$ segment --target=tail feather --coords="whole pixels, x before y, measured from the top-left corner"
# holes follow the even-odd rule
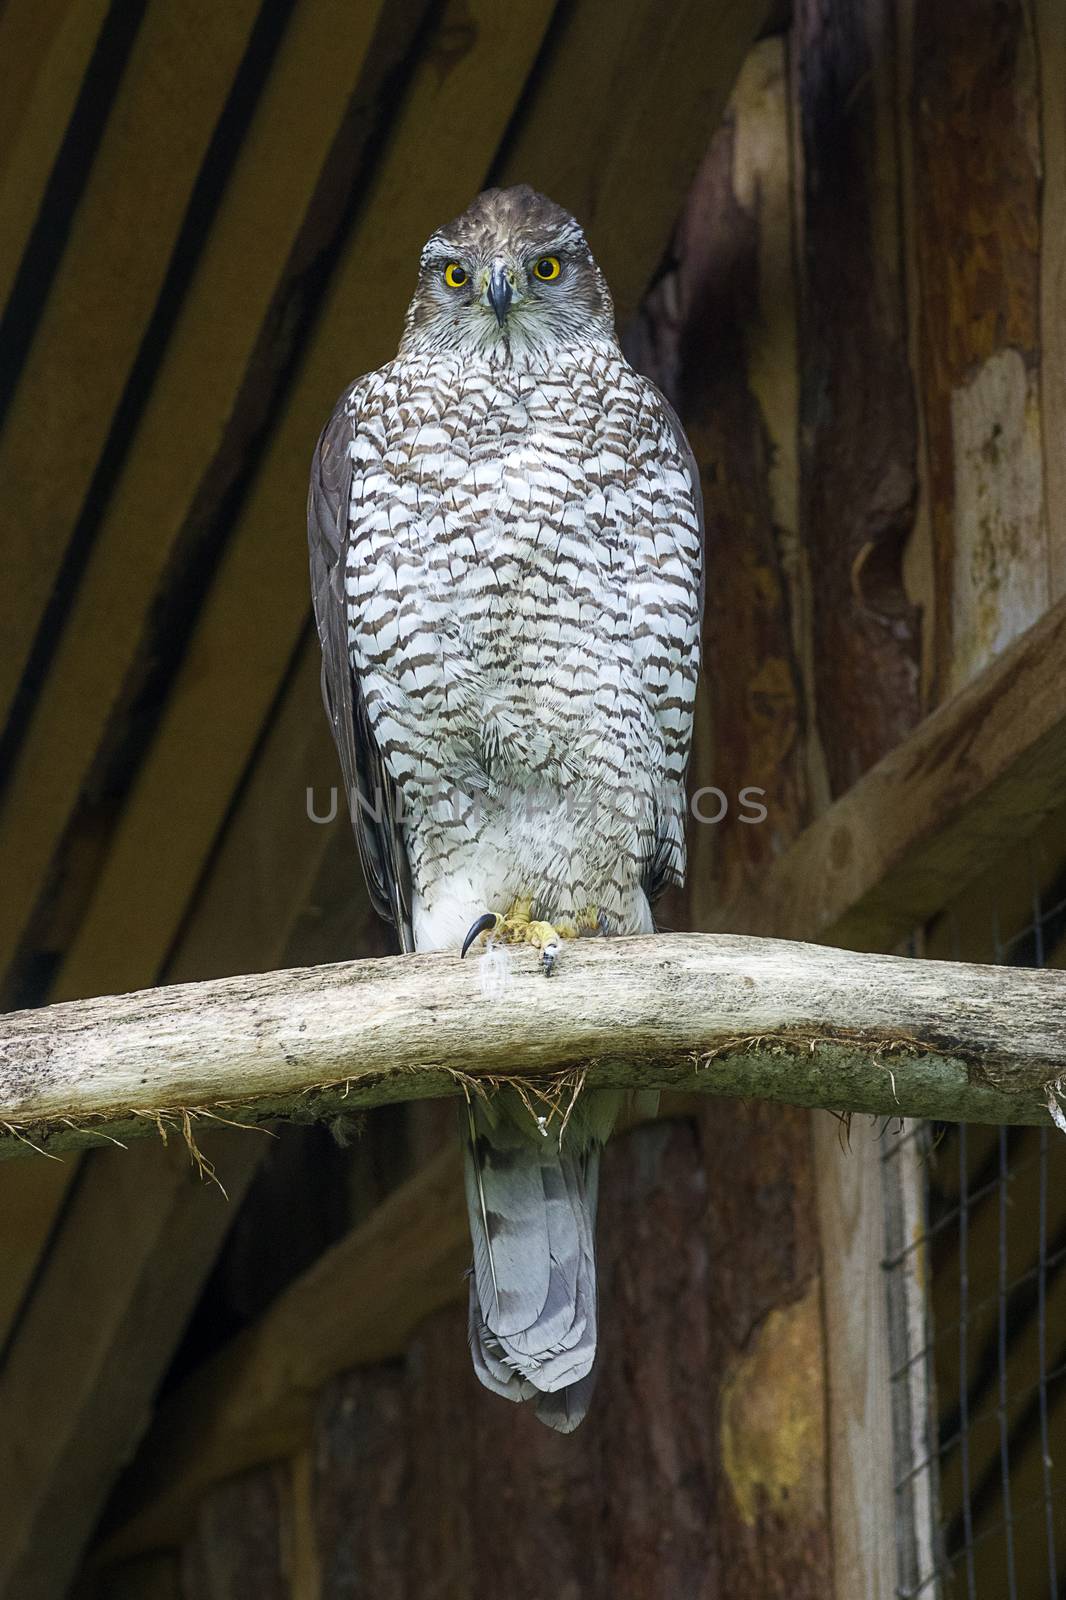
[[[572,1433],[583,1419],[587,1411],[596,1382],[597,1369],[593,1369],[585,1378],[562,1389],[539,1397],[535,1404],[535,1413],[539,1420],[561,1433]]]
[[[509,1347],[533,1358],[546,1349],[571,1349],[580,1337],[587,1318],[576,1314],[582,1263],[592,1246],[588,1230],[582,1227],[583,1209],[567,1180],[563,1165],[548,1152],[540,1152],[539,1173],[543,1188],[544,1212],[551,1265],[546,1297],[534,1320],[523,1327],[508,1330],[496,1325],[491,1313],[485,1318],[488,1325],[497,1334],[507,1333]]]
[[[593,1116],[585,1114],[561,1149],[557,1133],[540,1129],[519,1101],[502,1095],[489,1102],[470,1101],[464,1131],[466,1188],[474,1257],[470,1294],[469,1334],[475,1372],[485,1386],[513,1401],[535,1400],[537,1417],[561,1431],[571,1431],[583,1417],[591,1392],[597,1338],[594,1224],[601,1139],[609,1126],[616,1097]]]
[[[516,1402],[535,1399],[539,1392],[506,1360],[503,1345],[487,1328],[481,1315],[475,1280],[471,1276],[470,1285],[468,1335],[475,1374],[484,1386],[501,1397]]]

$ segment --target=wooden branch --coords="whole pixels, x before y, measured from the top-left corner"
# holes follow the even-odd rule
[[[154,1128],[161,1120],[190,1130],[189,1118],[247,1121],[322,1115],[339,1101],[351,1108],[456,1092],[459,1074],[531,1080],[558,1073],[584,1074],[589,1085],[694,1088],[840,1110],[997,1122],[1044,1122],[1049,1086],[1066,1075],[1066,974],[835,952],[813,946],[726,936],[674,935],[621,941],[588,940],[566,949],[557,977],[546,981],[530,948],[515,950],[505,996],[485,998],[478,961],[442,956],[407,957],[286,971],[71,1003],[6,1016],[0,1029],[0,1153],[13,1153],[28,1138],[51,1149]]]
[[[1066,672],[1066,599],[999,655],[972,683],[935,711],[896,749],[878,763],[812,825],[747,894],[719,907],[697,906],[700,925],[712,930],[811,939],[866,950],[889,950],[929,918],[943,910],[959,892],[1062,805],[1066,789],[1066,705],[1059,687]]]

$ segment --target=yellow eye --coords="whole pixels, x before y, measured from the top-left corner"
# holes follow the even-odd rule
[[[561,268],[559,259],[553,256],[546,256],[538,260],[534,267],[534,275],[543,282],[552,281],[560,275]]]
[[[449,288],[458,289],[467,284],[469,274],[458,262],[452,262],[446,267],[443,275],[445,283]]]

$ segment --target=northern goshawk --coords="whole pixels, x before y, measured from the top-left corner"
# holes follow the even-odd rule
[[[397,358],[351,385],[325,428],[314,456],[308,514],[313,601],[323,653],[323,688],[370,894],[407,951],[463,951],[474,938],[532,945],[549,975],[567,936],[651,932],[654,896],[685,873],[684,794],[700,647],[702,512],[697,470],[676,416],[656,387],[630,367],[619,349],[610,294],[578,223],[560,207],[524,186],[486,192],[426,243]],[[580,1098],[560,1144],[558,1119],[535,1120],[517,1094],[471,1098],[465,1113],[466,1186],[475,1260],[470,1291],[471,1348],[480,1381],[512,1400],[533,1400],[540,1418],[568,1432],[588,1405],[596,1343],[594,1220],[600,1146],[616,1116],[620,1095],[598,1090]]]

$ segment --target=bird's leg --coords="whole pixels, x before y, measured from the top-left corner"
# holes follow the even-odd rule
[[[482,937],[507,943],[528,943],[540,951],[542,968],[548,977],[554,970],[562,939],[576,936],[578,930],[569,924],[556,927],[547,921],[532,919],[532,898],[520,896],[513,901],[506,914],[485,913],[474,922],[465,937],[461,952],[464,957],[475,940]]]

